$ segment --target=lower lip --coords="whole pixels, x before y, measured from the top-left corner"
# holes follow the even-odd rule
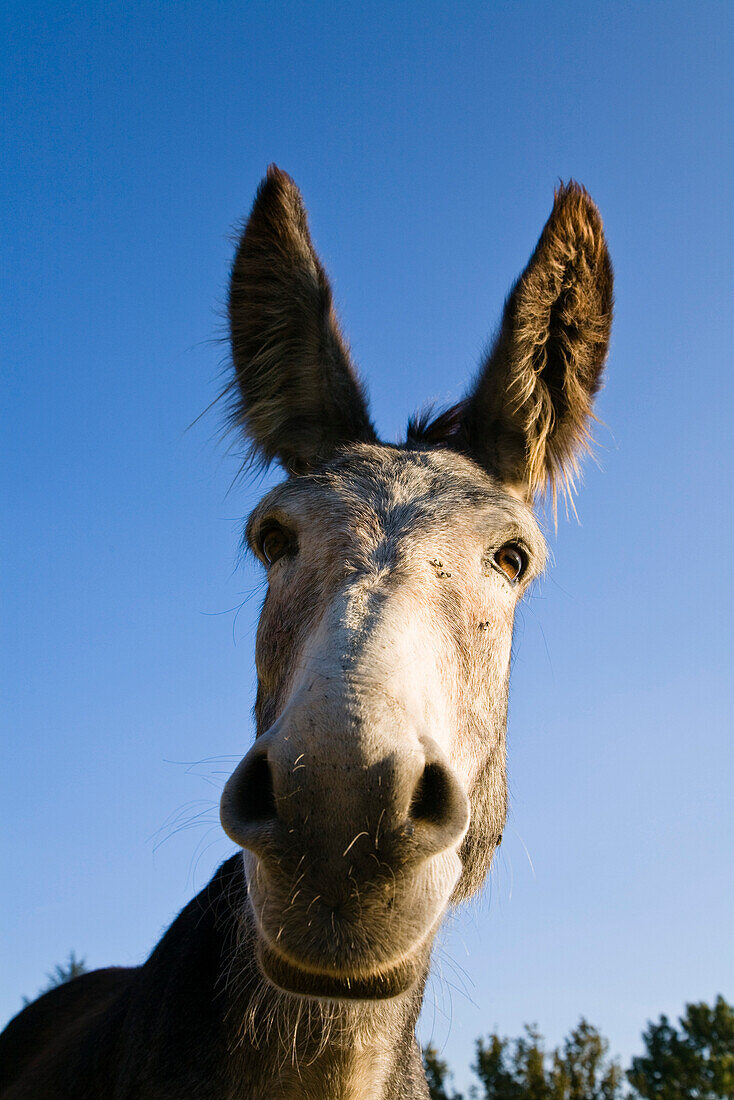
[[[306,997],[333,1000],[348,1000],[371,1001],[384,1000],[400,996],[414,985],[422,972],[420,953],[385,970],[366,976],[345,977],[314,969],[305,969],[290,962],[271,948],[261,942],[258,951],[259,962],[264,973],[273,984],[284,991]]]

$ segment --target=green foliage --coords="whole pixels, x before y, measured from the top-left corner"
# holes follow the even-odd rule
[[[524,1035],[514,1041],[492,1034],[486,1043],[480,1039],[477,1044],[477,1057],[473,1068],[484,1088],[484,1100],[617,1100],[621,1098],[622,1070],[618,1064],[607,1059],[608,1045],[597,1030],[582,1019],[564,1042],[563,1047],[546,1056],[541,1036],[534,1028],[526,1027]]]
[[[544,1064],[545,1058],[539,1034],[532,1028],[526,1027],[524,1036],[513,1041],[493,1033],[486,1043],[480,1039],[476,1045],[477,1054],[473,1069],[483,1086],[486,1100],[521,1100],[524,1096],[536,1100],[548,1100],[549,1096],[546,1086]]]
[[[542,1037],[535,1027],[526,1027],[522,1037],[511,1039],[494,1034],[476,1042],[476,1058],[472,1068],[483,1089],[481,1100],[734,1100],[734,1008],[720,995],[712,1006],[702,1003],[688,1004],[677,1028],[663,1014],[657,1023],[650,1023],[642,1036],[646,1053],[634,1058],[626,1075],[617,1061],[608,1057],[608,1044],[598,1030],[582,1018],[557,1049],[546,1053]],[[447,1091],[446,1083],[450,1075],[447,1065],[430,1046],[423,1052],[432,1100],[462,1100]],[[625,1090],[625,1076],[634,1091]],[[469,1095],[480,1097],[473,1085]]]
[[[436,1048],[430,1045],[422,1050],[424,1068],[428,1083],[431,1100],[464,1100],[460,1093],[451,1093],[447,1091],[449,1079],[451,1075],[447,1063],[440,1059]]]
[[[77,959],[74,951],[70,951],[68,958],[65,963],[56,965],[53,971],[47,973],[47,984],[39,990],[36,997],[40,996],[50,990],[87,972],[86,959]],[[26,1005],[31,1003],[32,998],[23,997],[23,1001]]]
[[[677,1029],[663,1014],[657,1023],[650,1023],[643,1036],[646,1053],[634,1059],[627,1076],[638,1095],[646,1100],[730,1100],[734,1095],[734,1008],[720,995],[712,1007],[704,1003],[688,1004]]]
[[[562,1049],[556,1051],[553,1056],[553,1064],[550,1074],[552,1100],[617,1100],[622,1097],[622,1088],[624,1077],[621,1067],[617,1062],[608,1060],[608,1043],[595,1028],[582,1018],[577,1026],[564,1041]]]

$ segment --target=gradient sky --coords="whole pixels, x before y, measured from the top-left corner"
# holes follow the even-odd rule
[[[252,739],[253,632],[262,590],[256,568],[236,562],[242,520],[263,490],[263,478],[232,484],[240,462],[215,409],[187,429],[217,395],[226,358],[221,312],[234,227],[247,211],[266,164],[275,160],[300,183],[382,436],[397,440],[416,405],[458,398],[498,317],[504,295],[535,245],[559,178],[582,180],[601,208],[616,269],[616,320],[596,452],[578,499],[580,524],[562,519],[551,543],[555,562],[518,616],[510,714],[511,819],[484,898],[451,919],[442,939],[422,1023],[465,1082],[475,1036],[494,1027],[512,1035],[531,1020],[555,1043],[585,1013],[627,1059],[647,1018],[734,990],[733,749],[731,683],[732,504],[733,4],[721,3],[175,3],[43,4],[5,0],[0,17],[5,114],[2,144],[3,324],[3,721],[0,1017],[10,1017],[72,948],[92,966],[140,963],[180,907],[233,849],[217,825],[217,791]]]

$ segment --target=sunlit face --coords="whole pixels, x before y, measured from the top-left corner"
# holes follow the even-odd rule
[[[261,808],[266,820],[244,837],[252,906],[261,939],[264,969],[280,984],[296,987],[299,971],[322,974],[327,992],[346,981],[374,996],[393,992],[416,974],[449,899],[470,894],[482,881],[503,828],[506,806],[504,737],[512,628],[515,604],[544,564],[544,543],[529,509],[468,460],[454,453],[409,451],[360,445],[311,475],[291,479],[267,494],[247,525],[247,541],[267,571],[268,588],[257,637],[259,785],[273,784],[272,804]],[[256,784],[249,771],[250,798]]]

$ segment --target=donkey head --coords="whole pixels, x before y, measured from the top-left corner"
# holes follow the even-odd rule
[[[444,909],[480,888],[502,834],[506,814],[505,729],[512,629],[516,604],[543,566],[546,549],[531,507],[539,492],[572,487],[608,345],[612,307],[612,272],[599,215],[587,193],[575,183],[560,188],[535,252],[508,297],[498,335],[464,401],[432,421],[411,422],[405,445],[379,443],[336,319],[328,280],[313,247],[299,190],[285,173],[271,167],[258,192],[232,267],[229,313],[238,403],[234,414],[256,458],[281,461],[289,477],[261,501],[246,525],[248,543],[267,571],[268,586],[257,637],[257,740],[225,786],[220,812],[224,829],[243,849],[260,967],[272,984],[291,992],[314,997],[370,999],[395,996],[420,981]]]

